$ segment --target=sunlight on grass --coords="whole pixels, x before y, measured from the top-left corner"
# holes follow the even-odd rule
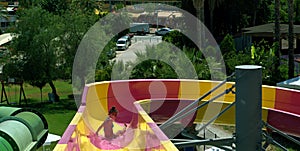
[[[65,111],[67,112],[55,113],[48,113],[44,114],[44,115],[47,120],[49,128],[49,133],[50,133],[62,136],[62,135],[71,121],[76,112],[77,111]]]
[[[74,114],[75,116],[76,111],[69,110],[64,112],[58,113],[47,113],[43,114],[45,117],[48,123],[49,129],[49,133],[57,135],[62,136],[69,124],[73,118]],[[58,142],[52,142],[51,145],[44,146],[44,149],[47,150],[53,150],[55,147],[57,143]],[[42,151],[43,150],[43,146],[39,148],[38,151]]]
[[[42,101],[41,98],[40,89],[36,87],[34,87],[27,83],[24,83],[23,86],[25,93],[26,98],[32,101],[41,102],[45,102],[49,100],[48,95],[48,93],[51,93],[52,91],[48,83],[42,90]],[[57,90],[57,92],[60,97],[60,99],[67,99],[69,94],[70,96],[72,93],[72,85],[67,81],[57,80],[59,81],[54,81],[54,84]],[[19,85],[15,85],[9,84],[10,85],[5,85],[5,90],[7,94],[8,101],[12,104],[17,104],[19,103],[20,91],[20,87]],[[24,99],[22,95],[22,100]]]
[[[73,98],[68,96],[72,96],[72,86],[69,81],[57,80],[59,81],[54,81],[55,87],[56,85],[57,92],[60,97],[60,102],[49,102],[48,93],[51,93],[52,90],[48,84],[43,88],[42,95],[42,102],[41,100],[40,89],[32,86],[27,83],[24,83],[23,86],[27,100],[27,105],[24,101],[19,106],[20,89],[20,85],[5,85],[5,90],[7,94],[7,98],[10,104],[11,105],[7,105],[5,101],[0,105],[6,106],[10,106],[24,108],[28,108],[33,109],[43,114],[47,121],[49,130],[49,133],[57,135],[62,136],[77,111],[77,107]],[[57,142],[53,142],[51,145],[45,147],[46,150],[51,150],[55,147]],[[44,147],[40,147],[37,151],[42,151]],[[21,99],[23,100],[23,95]]]

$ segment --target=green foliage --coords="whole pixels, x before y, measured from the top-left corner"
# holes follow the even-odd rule
[[[222,54],[225,54],[229,52],[234,52],[236,51],[234,41],[232,36],[228,34],[227,34],[222,41],[220,45],[220,47]]]
[[[98,60],[96,67],[95,77],[95,81],[104,81],[111,80],[111,76],[112,68],[115,64],[115,62],[111,60],[116,57],[116,50],[115,46],[117,37],[116,35],[115,37],[111,39],[108,43],[103,49]]]
[[[107,51],[103,51],[98,60],[95,73],[95,81],[107,81],[111,80],[111,75],[113,65],[114,67],[115,62],[111,62],[109,57],[107,55]],[[89,82],[91,79],[91,77],[89,77],[88,80]]]
[[[276,83],[281,81],[287,79],[287,73],[288,69],[287,66],[287,62],[283,60],[281,61],[281,65],[279,66],[279,70],[276,70],[276,68],[274,62],[278,59],[275,55],[274,51],[276,46],[275,44],[271,46],[265,41],[264,40],[255,45],[254,43],[254,47],[252,51],[254,51],[254,55],[252,59],[251,60],[251,64],[259,65],[263,67],[263,80],[264,84],[272,85],[276,85]],[[275,71],[279,71],[279,73],[277,72]]]
[[[42,9],[47,10],[47,11],[55,14],[62,15],[68,8],[68,3],[70,2],[58,0],[41,0],[40,4],[42,8]]]
[[[241,65],[250,64],[251,58],[250,59],[250,54],[249,54],[242,52],[236,52],[230,51],[232,52],[229,52],[223,55],[224,57],[225,64],[226,66],[226,70],[227,74],[231,74],[231,73],[235,72],[235,66]]]
[[[118,74],[113,76],[115,76],[114,79],[124,79],[128,78],[133,79],[139,79],[160,78],[175,78],[177,77],[173,69],[159,58],[163,56],[165,58],[170,57],[171,54],[166,54],[162,48],[163,46],[147,46],[146,48],[146,52],[144,53],[138,52],[136,53],[137,57],[137,60],[132,62],[128,62],[125,65],[122,61],[118,62],[114,65],[114,69],[117,73]],[[161,48],[156,48],[159,47]],[[151,58],[153,59],[148,59]],[[139,64],[136,63],[138,62]]]
[[[118,10],[124,8],[124,4],[120,3],[119,3],[115,5],[115,9]]]
[[[35,85],[41,85],[37,83],[40,83],[48,82],[56,78],[65,79],[70,79],[71,77],[74,58],[78,47],[84,35],[92,25],[94,25],[98,18],[94,11],[98,6],[94,0],[76,1],[59,2],[56,0],[41,0],[27,7],[18,11],[19,21],[14,31],[17,36],[13,41],[12,45],[13,55],[17,56],[19,60],[23,61],[23,65],[17,67],[22,71],[21,78]],[[64,5],[56,5],[62,3]]]
[[[131,19],[127,13],[118,13],[116,14],[111,14],[107,15],[104,19],[99,22],[102,26],[104,28],[105,34],[106,35],[115,35],[105,46],[102,51],[98,59],[97,65],[96,66],[95,77],[95,81],[98,81],[111,80],[112,66],[117,67],[115,66],[122,68],[124,64],[120,63],[114,64],[116,63],[111,61],[116,55],[116,50],[115,46],[117,39],[127,34],[128,33],[128,29],[124,29],[124,27],[129,27],[129,23],[131,22]],[[89,76],[88,80],[86,81],[91,81],[92,77]],[[117,25],[119,26],[114,26]]]
[[[231,73],[235,72],[235,66],[249,63],[250,59],[250,58],[249,54],[245,54],[244,52],[238,52],[235,50],[235,46],[233,38],[231,35],[227,34],[223,40],[220,45],[221,52],[222,52],[226,68],[226,70],[227,74],[231,74]]]
[[[281,23],[288,23],[288,1],[286,0],[280,0],[280,19]],[[300,22],[300,0],[294,0],[294,20],[295,24],[299,24]],[[274,22],[275,18],[275,14],[274,9],[275,11],[274,1],[272,1],[268,7],[270,10],[270,19],[269,17],[268,22]]]
[[[288,21],[288,1],[284,0],[280,0],[280,19],[281,23],[287,23]],[[274,22],[275,18],[275,1],[271,1],[273,2],[269,5],[269,9],[271,10],[270,16],[270,20],[267,21],[272,22]]]
[[[105,55],[102,57],[107,57],[108,59],[112,59],[116,57],[116,41],[114,37],[110,42],[109,40],[109,43],[105,46],[101,55]]]
[[[22,68],[23,70],[24,63],[23,61],[18,59],[19,58],[10,58],[8,62],[7,62],[3,68],[3,75],[1,80],[7,80],[7,78],[20,78],[21,80],[22,76]]]
[[[117,72],[119,76],[115,79],[123,79],[127,77],[134,79],[154,79],[158,78],[171,79],[181,78],[194,79],[211,79],[211,72],[215,75],[220,78],[225,76],[219,71],[213,69],[219,69],[221,66],[215,59],[210,57],[206,59],[204,59],[200,51],[196,51],[196,49],[186,48],[180,50],[173,45],[168,43],[163,42],[155,46],[147,46],[145,53],[136,52],[137,60],[129,63],[125,65],[121,62],[117,62],[114,66],[118,72]],[[211,63],[209,68],[207,62]]]
[[[21,59],[25,63],[20,68],[22,75],[21,79],[23,79],[31,84],[40,88],[46,83],[50,84],[52,88],[52,92],[54,95],[56,100],[59,100],[55,87],[52,81],[58,77],[57,68],[57,62],[58,54],[60,54],[59,47],[58,37],[62,32],[61,28],[62,26],[60,17],[52,14],[44,10],[39,7],[33,7],[22,11],[20,15],[19,21],[16,27],[16,37],[13,39],[12,48],[16,53],[14,54]]]
[[[90,27],[94,25],[97,20],[97,16],[94,14],[89,15],[79,11],[77,12],[67,11],[61,16],[63,26],[61,27],[63,31],[62,35],[58,35],[59,37],[59,46],[61,50],[61,52],[59,56],[58,57],[58,61],[60,65],[59,68],[61,72],[60,78],[65,79],[70,79],[71,77],[74,58],[77,51],[77,49],[84,35],[88,30]]]
[[[133,79],[143,79],[164,78],[177,78],[177,76],[174,70],[171,66],[161,60],[168,60],[168,58],[173,57],[174,54],[169,53],[165,53],[166,50],[168,46],[161,44],[156,47],[154,46],[150,46],[146,47],[146,53],[139,53],[141,52],[136,53],[138,60],[138,62],[142,62],[136,66],[135,65],[134,62],[128,65],[127,67],[130,67],[135,66],[131,74],[130,78]],[[153,58],[151,59],[149,61],[149,58]]]
[[[135,67],[130,78],[133,79],[153,79],[157,78],[168,79],[177,78],[177,77],[173,69],[167,64],[161,61],[155,60],[146,60],[148,61],[144,61],[137,66]]]
[[[167,42],[171,43],[182,50],[185,47],[192,48],[196,48],[197,46],[188,38],[183,34],[177,30],[174,30],[170,32],[162,37],[162,40]]]
[[[223,53],[223,57],[225,62],[226,68],[227,73],[230,74],[235,71],[235,66],[249,64],[262,66],[263,70],[263,84],[274,85],[276,85],[276,83],[281,81],[287,78],[287,66],[286,61],[282,60],[281,62],[282,62],[278,69],[279,73],[275,71],[277,71],[274,63],[278,58],[275,55],[274,49],[275,51],[275,45],[271,45],[269,44],[265,41],[264,40],[258,43],[253,45],[250,52],[246,50],[237,52],[234,48],[234,43],[233,38],[229,35],[227,35],[221,43],[221,50]]]
[[[25,8],[26,8],[26,9],[31,7],[38,6],[41,1],[39,0],[19,0],[19,3],[20,7]]]
[[[294,16],[295,19],[295,24],[299,24],[300,22],[300,0],[296,0],[294,1],[295,7],[294,6],[295,18]]]
[[[69,8],[72,12],[80,11],[84,14],[90,15],[95,14],[95,10],[100,10],[96,0],[72,0]]]
[[[38,7],[34,7],[36,8],[27,9],[21,12],[20,16],[20,20],[18,23],[16,33],[17,37],[13,39],[12,48],[15,52],[14,55],[20,58],[19,60],[24,62],[19,68],[22,74],[22,78],[27,81],[32,81],[40,79],[45,79],[47,82],[56,78],[55,68],[57,48],[57,40],[55,39],[60,33],[60,27],[62,26],[58,17],[47,12]],[[41,19],[35,19],[39,17]]]
[[[183,48],[184,40],[184,35],[180,32],[176,30],[172,31],[162,37],[164,39],[162,40],[173,44],[177,47],[182,49]]]

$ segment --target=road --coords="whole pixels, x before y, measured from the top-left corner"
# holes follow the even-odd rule
[[[122,61],[126,64],[126,62],[131,61],[133,61],[138,57],[134,54],[137,52],[145,52],[146,46],[149,45],[156,45],[162,41],[162,37],[161,36],[147,35],[145,36],[134,36],[132,39],[132,44],[127,50],[121,51],[116,51],[117,55],[115,59],[113,59],[117,61],[115,62]]]

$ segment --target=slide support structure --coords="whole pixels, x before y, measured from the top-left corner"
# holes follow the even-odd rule
[[[262,113],[261,108],[262,110],[262,70],[261,66],[249,65],[243,65],[239,66],[236,66],[236,125],[236,151],[246,151],[261,150],[262,144]]]

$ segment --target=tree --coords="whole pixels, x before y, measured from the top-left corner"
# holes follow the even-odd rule
[[[12,48],[15,52],[15,55],[20,58],[23,62],[22,71],[22,78],[32,84],[36,83],[40,88],[41,83],[47,82],[50,86],[56,101],[58,101],[59,97],[57,93],[56,88],[53,82],[57,77],[57,55],[60,53],[59,50],[57,37],[62,34],[61,33],[62,22],[58,16],[54,15],[44,10],[39,7],[34,7],[21,11],[19,21],[17,24],[15,33],[17,36],[13,40],[12,44]],[[36,81],[42,81],[37,83]]]
[[[204,23],[204,19],[205,17],[204,12],[204,8],[205,0],[193,0],[193,4],[196,9],[196,15],[198,19]]]
[[[43,97],[42,93],[43,91],[42,90],[45,85],[46,85],[47,81],[44,79],[40,79],[42,80],[37,80],[29,82],[31,86],[32,85],[38,87],[40,90],[40,95],[41,103],[43,101]]]
[[[214,28],[213,29],[214,25],[214,21],[213,23],[214,17],[214,12],[215,8],[220,6],[222,2],[223,4],[224,0],[209,0],[208,3],[209,3],[210,17],[210,28],[211,32],[215,31],[213,30]]]
[[[42,1],[40,0],[19,0],[19,4],[21,8],[29,8],[35,6],[36,6]]]
[[[256,43],[252,46],[251,55],[251,59],[250,64],[252,64],[262,66],[263,70],[263,84],[272,85],[276,85],[277,82],[284,80],[287,78],[287,71],[288,71],[286,62],[283,59],[281,60],[282,64],[278,67],[276,67],[274,63],[275,61],[280,59],[275,56],[275,52],[274,45],[273,46],[268,44],[269,43],[263,40],[258,43]]]
[[[298,24],[300,23],[300,0],[296,0],[294,1],[295,5],[294,9],[295,15],[295,21],[294,19],[295,22],[293,23]]]
[[[181,0],[181,7],[184,11],[185,10],[191,14],[195,16],[196,16],[196,10],[194,6],[193,5],[193,0]]]
[[[288,16],[289,24],[288,41],[288,59],[289,57],[288,64],[289,68],[288,77],[290,78],[294,78],[294,66],[295,68],[294,59],[294,30],[293,32],[294,24],[293,26],[294,18],[294,8],[293,10],[294,4],[294,0],[288,0]]]
[[[235,71],[235,67],[236,65],[240,65],[247,62],[248,61],[249,63],[249,59],[247,59],[251,57],[247,57],[244,53],[240,53],[236,51],[235,46],[235,44],[232,36],[228,34],[227,34],[222,41],[220,45],[220,48],[222,53],[224,57],[224,60],[226,68],[226,72],[229,74],[233,73]]]
[[[191,40],[182,33],[176,30],[175,30],[173,31],[172,31],[162,37],[162,40],[173,44],[177,47],[181,49],[181,51],[184,47],[191,48],[196,48],[196,46],[193,42],[192,40]]]
[[[72,2],[70,8],[74,10],[75,11],[80,10],[86,13],[87,14],[94,14],[96,9],[100,10],[99,9],[99,5],[98,5],[96,0],[72,0]]]
[[[275,30],[274,28],[275,32],[273,33],[275,33],[274,37],[275,47],[275,54],[276,58],[278,58],[275,62],[275,69],[279,69],[280,63],[280,58],[279,60],[280,56],[281,39],[280,26],[280,0],[275,0]],[[277,71],[278,73],[278,70]]]
[[[79,11],[74,12],[70,10],[68,10],[62,15],[61,16],[63,26],[61,27],[63,31],[62,34],[58,36],[59,38],[59,46],[61,49],[61,53],[58,57],[58,61],[60,65],[60,69],[61,73],[60,78],[70,79],[71,77],[74,58],[78,47],[84,35],[93,24],[95,24],[97,17],[95,14],[84,14],[84,12],[77,10]]]
[[[68,8],[68,6],[70,2],[70,0],[63,0],[65,1],[59,0],[42,0],[40,4],[43,9],[55,14],[62,15]]]
[[[204,8],[205,0],[193,0],[193,4],[196,9],[196,15],[199,20],[204,24],[205,22]],[[204,44],[205,36],[204,27],[200,24],[195,27],[197,27],[196,30],[197,36],[195,37],[198,42],[198,46],[201,47],[198,49],[203,49],[205,47]]]

